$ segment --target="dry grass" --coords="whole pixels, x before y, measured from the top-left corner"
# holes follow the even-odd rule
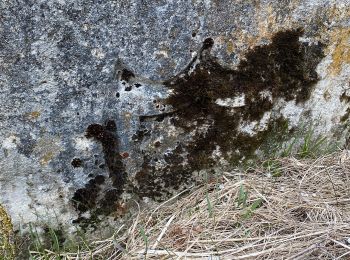
[[[265,259],[350,259],[350,155],[349,150],[315,159],[302,159],[286,158],[267,162],[261,166],[244,172],[237,170],[224,173],[216,179],[209,180],[207,185],[198,186],[154,207],[139,212],[127,228],[122,227],[112,238],[102,241],[94,241],[92,251],[67,254],[60,254],[66,259]],[[55,256],[48,251],[46,256]]]

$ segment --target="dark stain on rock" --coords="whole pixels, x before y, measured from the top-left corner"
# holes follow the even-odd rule
[[[350,96],[345,93],[347,92],[345,92],[341,95],[340,100],[340,101],[346,103],[350,104]],[[348,107],[345,113],[341,118],[341,122],[346,122],[350,117],[350,107]]]
[[[151,155],[145,155],[143,169],[135,175],[139,185],[135,192],[142,196],[158,198],[163,194],[168,192],[169,187],[178,188],[183,184],[191,180],[192,171],[213,167],[216,163],[216,159],[212,156],[214,151],[218,149],[221,157],[234,164],[246,159],[254,157],[257,149],[263,147],[269,137],[284,129],[288,122],[282,117],[270,120],[265,129],[258,131],[252,136],[240,130],[241,123],[250,123],[261,120],[266,112],[271,110],[275,101],[281,98],[287,101],[304,102],[308,100],[315,84],[319,80],[315,69],[324,55],[323,51],[324,45],[320,43],[310,44],[300,42],[299,37],[303,35],[303,30],[298,29],[279,32],[274,35],[270,44],[256,47],[249,50],[246,55],[235,70],[223,67],[210,52],[214,44],[213,38],[206,38],[199,53],[181,73],[164,82],[165,86],[172,90],[173,94],[166,99],[165,103],[173,108],[172,112],[140,119],[141,123],[150,118],[156,119],[167,116],[172,116],[172,121],[175,126],[183,128],[188,134],[192,132],[192,141],[188,144],[179,144],[174,151],[163,156],[167,164],[162,170],[156,170],[152,163]],[[218,100],[233,99],[243,97],[245,105],[237,106],[222,105]],[[181,156],[185,151],[186,157]]]
[[[143,160],[142,169],[142,170],[138,172],[135,176],[135,179],[139,185],[134,186],[133,192],[139,196],[140,198],[145,197],[151,197],[155,199],[162,196],[162,188],[161,183],[157,183],[156,178],[157,180],[155,167],[151,164],[151,157],[149,156],[144,156]]]
[[[346,112],[345,113],[341,118],[340,121],[343,122],[347,122],[350,117],[350,108],[347,108]]]
[[[125,86],[125,91],[127,91],[127,92],[132,90],[132,86],[127,86],[126,88]]]
[[[145,136],[149,136],[151,134],[149,130],[144,127],[141,126],[141,129],[137,130],[137,132],[132,136],[132,140],[135,142],[139,142],[142,141]]]
[[[121,76],[121,80],[123,80],[127,82],[129,82],[130,79],[134,77],[135,77],[134,73],[129,70],[124,68],[122,71]]]
[[[82,167],[82,163],[83,164],[81,159],[77,158],[75,158],[71,161],[71,165],[75,168],[80,167]]]
[[[145,197],[149,197],[159,202],[172,195],[172,189],[177,190],[184,186],[192,184],[192,172],[181,164],[184,159],[181,155],[182,152],[184,152],[182,145],[178,145],[175,150],[166,154],[165,157],[167,164],[162,170],[156,169],[153,163],[152,156],[150,155],[145,155],[143,161],[142,170],[135,175],[135,179],[138,184],[133,187],[133,194],[137,194],[140,198]]]
[[[214,44],[214,40],[211,38],[206,38],[203,43],[202,50],[212,48]]]
[[[106,122],[105,127],[98,124],[93,124],[88,127],[86,133],[86,138],[93,138],[98,141],[102,144],[105,162],[109,171],[109,176],[112,180],[113,185],[121,194],[126,179],[126,175],[124,166],[122,162],[122,157],[119,153],[119,147],[118,140],[116,132],[117,128],[115,123],[112,119]]]
[[[74,194],[72,201],[75,208],[81,212],[85,212],[88,210],[94,209],[96,206],[96,202],[100,189],[100,188],[96,183],[95,179],[91,179],[87,184],[86,183],[84,188],[82,188],[78,189]]]
[[[154,121],[162,122],[166,116],[167,117],[172,115],[176,112],[173,111],[172,112],[160,113],[161,114],[147,115],[139,116],[139,118],[140,122],[151,121],[156,120]]]
[[[105,181],[105,177],[102,175],[97,175],[95,178],[95,182],[100,185],[102,185]]]
[[[73,200],[73,204],[79,212],[84,212],[88,210],[93,210],[93,214],[108,214],[112,212],[114,208],[113,206],[116,202],[123,191],[126,180],[126,174],[124,166],[122,162],[122,157],[119,153],[119,149],[118,138],[116,133],[117,129],[116,123],[112,120],[108,120],[105,124],[106,125],[94,124],[89,125],[86,131],[86,138],[92,138],[101,143],[103,150],[105,163],[109,172],[109,177],[112,182],[112,188],[101,196],[101,186],[105,181],[105,177],[101,175],[98,175],[87,183],[84,188],[78,189],[75,193],[72,199]],[[97,198],[102,197],[100,201]]]
[[[350,103],[350,96],[345,93],[347,92],[343,92],[341,96],[340,97],[340,101],[343,102]]]

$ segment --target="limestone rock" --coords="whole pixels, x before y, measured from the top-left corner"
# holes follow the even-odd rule
[[[195,172],[219,166],[236,164],[253,157],[272,152],[274,142],[290,142],[292,132],[308,124],[316,134],[326,135],[343,145],[349,137],[350,85],[350,1],[307,0],[277,1],[266,0],[258,1],[140,1],[74,1],[68,0],[50,1],[5,1],[0,2],[0,123],[0,202],[9,212],[15,225],[33,223],[77,224],[83,225],[102,220],[104,216],[118,217],[128,210],[128,203],[133,199],[163,200],[195,181]]]

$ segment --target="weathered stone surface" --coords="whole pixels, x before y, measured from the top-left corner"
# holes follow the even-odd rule
[[[129,201],[147,198],[161,200],[192,183],[198,171],[220,165],[235,164],[272,149],[270,143],[279,140],[288,141],[292,131],[307,123],[314,127],[315,132],[327,135],[343,145],[349,136],[350,92],[350,1],[216,1],[212,0],[202,1],[9,1],[0,2],[0,98],[1,102],[0,123],[0,203],[4,205],[17,225],[30,223],[71,224],[96,223],[106,215],[117,217],[127,210]]]

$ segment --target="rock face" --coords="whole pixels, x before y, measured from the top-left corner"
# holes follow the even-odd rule
[[[0,100],[0,146],[0,203],[5,206],[16,225],[32,223],[89,225],[100,221],[106,216],[117,217],[127,211],[129,201],[146,199],[162,200],[190,185],[201,170],[241,163],[252,158],[279,151],[281,142],[290,142],[295,131],[307,125],[317,134],[328,136],[343,146],[349,135],[350,95],[350,1],[270,1],[140,1],[67,1],[5,1],[0,2]]]

